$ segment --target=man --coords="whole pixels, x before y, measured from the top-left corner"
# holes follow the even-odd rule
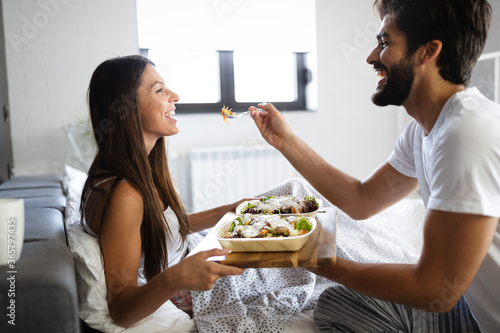
[[[492,10],[487,0],[375,0],[375,7],[382,20],[377,46],[366,59],[382,78],[372,99],[377,106],[402,105],[413,119],[397,142],[388,160],[363,181],[355,179],[328,164],[293,133],[281,114],[271,105],[258,105],[267,112],[252,111],[252,116],[263,137],[283,154],[312,185],[331,202],[355,219],[365,219],[385,209],[420,188],[426,208],[423,249],[417,264],[374,264],[358,263],[339,258],[335,267],[314,272],[340,283],[339,287],[330,288],[321,295],[315,310],[315,320],[319,330],[367,332],[468,332],[472,331],[495,332],[500,331],[500,286],[497,282],[500,275],[500,106],[488,100],[474,88],[467,88],[473,68],[484,47]]]

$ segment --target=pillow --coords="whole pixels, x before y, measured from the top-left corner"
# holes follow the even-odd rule
[[[110,317],[106,297],[107,292],[103,264],[98,239],[86,233],[82,227],[79,209],[82,189],[87,175],[66,165],[63,177],[63,185],[66,189],[67,199],[65,218],[69,246],[74,259],[76,272],[77,286],[79,297],[80,318],[86,322],[89,326],[100,331],[107,332],[197,332],[196,325],[189,315],[179,309],[169,301],[165,303],[155,312],[133,326],[128,328],[117,326]],[[145,280],[138,280],[138,284],[144,284]]]
[[[79,170],[73,168],[68,165],[65,165],[65,170],[62,179],[63,186],[63,190],[66,195],[67,200],[66,202],[65,219],[65,223],[67,227],[79,227],[83,229],[83,225],[81,223],[80,207],[81,197],[81,193],[87,177],[85,173]]]
[[[68,229],[68,239],[70,247],[75,263],[78,291],[79,296],[80,318],[86,322],[89,326],[100,331],[109,332],[197,332],[196,326],[193,320],[186,313],[179,309],[169,301],[165,303],[155,312],[133,326],[128,328],[124,328],[116,325],[110,316],[106,299],[106,289],[105,278],[102,259],[99,246],[97,239],[78,228],[73,227]],[[140,280],[138,284],[143,284],[145,280]]]
[[[68,195],[70,187],[71,189],[82,192],[81,191],[87,178],[87,174],[66,164],[65,163],[64,169],[63,178],[62,176],[63,190],[65,195]]]

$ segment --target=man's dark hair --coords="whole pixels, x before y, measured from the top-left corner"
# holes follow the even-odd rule
[[[468,85],[471,77],[473,68],[484,48],[491,19],[491,7],[487,0],[375,0],[374,7],[382,19],[387,15],[394,16],[397,27],[406,35],[409,54],[413,54],[419,47],[433,40],[440,40],[443,45],[437,63],[441,77],[454,84]]]

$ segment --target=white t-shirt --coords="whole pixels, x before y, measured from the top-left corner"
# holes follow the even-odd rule
[[[500,217],[500,105],[488,100],[475,88],[469,88],[454,95],[447,101],[430,133],[426,136],[418,123],[414,120],[409,123],[395,145],[394,149],[388,160],[389,164],[404,175],[417,178],[425,206],[429,209],[462,213],[468,213],[496,217]],[[498,224],[493,241],[478,273],[465,294],[472,312],[480,326],[482,332],[497,332],[500,327],[500,241],[500,224]]]

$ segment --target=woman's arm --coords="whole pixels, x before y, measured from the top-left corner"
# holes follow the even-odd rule
[[[218,278],[228,275],[241,274],[242,270],[238,268],[223,265],[213,262],[206,261],[207,257],[227,254],[225,251],[216,249],[199,253],[183,260],[177,264],[166,269],[140,288],[137,283],[137,278],[141,254],[141,235],[140,231],[143,215],[143,201],[139,193],[129,184],[123,181],[117,185],[106,210],[101,228],[101,243],[103,255],[107,289],[107,299],[111,318],[119,325],[125,327],[130,326],[154,312],[164,303],[181,290],[209,290]]]
[[[215,208],[197,213],[188,214],[190,229],[193,232],[197,232],[214,226],[226,213],[232,211],[233,213],[242,202],[253,199],[242,199],[232,204],[226,205]]]
[[[120,182],[114,191],[103,218],[100,237],[103,255],[107,289],[107,299],[111,317],[119,326],[129,326],[153,312],[162,304],[175,294],[175,290],[164,289],[159,280],[155,278],[142,288],[137,286],[137,276],[139,268],[141,255],[141,234],[140,230],[143,217],[143,203],[141,195],[129,184],[125,182]]]

